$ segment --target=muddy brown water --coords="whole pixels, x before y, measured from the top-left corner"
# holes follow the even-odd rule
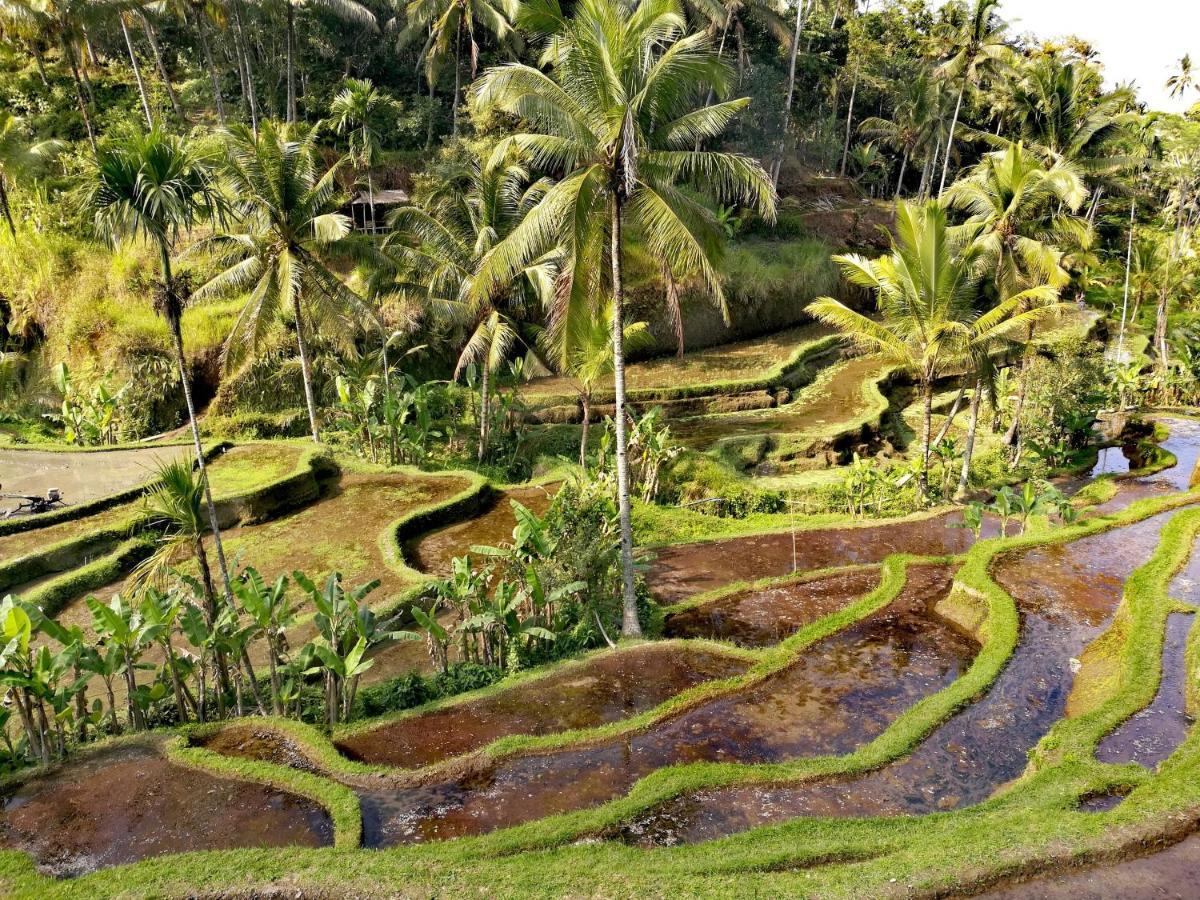
[[[1097,747],[1096,756],[1102,763],[1137,763],[1152,769],[1166,759],[1185,738],[1194,721],[1186,713],[1187,666],[1186,659],[1187,638],[1194,620],[1194,614],[1174,613],[1168,616],[1162,650],[1162,673],[1159,687],[1151,704],[1138,712],[1103,739]],[[1194,545],[1187,564],[1175,577],[1169,587],[1169,597],[1193,604],[1200,599],[1200,547]]]
[[[67,503],[76,504],[100,498],[133,488],[152,479],[156,468],[161,464],[186,455],[192,451],[189,446],[153,446],[155,447],[83,452],[0,449],[0,491],[33,495],[45,495],[50,489],[60,489]],[[0,500],[0,509],[14,506],[16,501]]]
[[[252,725],[235,725],[222,729],[210,738],[199,742],[206,750],[226,756],[276,764],[312,773],[318,773],[322,770],[312,762],[296,742],[268,727]]]
[[[661,602],[670,603],[738,581],[748,581],[798,572],[860,564],[878,564],[894,552],[934,557],[964,553],[975,540],[973,532],[961,526],[961,513],[956,511],[930,517],[878,524],[753,535],[725,540],[671,546],[659,550],[647,576],[653,593]],[[998,534],[996,522],[987,520],[981,536],[988,537]]]
[[[989,900],[1118,900],[1194,900],[1200,892],[1200,835],[1194,835],[1155,854],[1112,864],[1070,869],[1060,873],[1005,886],[981,895]]]
[[[803,756],[846,753],[881,733],[906,707],[952,682],[969,665],[978,647],[933,614],[930,607],[947,593],[952,575],[949,567],[914,567],[902,595],[888,607],[811,646],[793,665],[744,690],[720,696],[639,733],[623,735],[594,746],[508,758],[489,770],[458,780],[426,786],[361,792],[365,841],[371,847],[420,842],[485,832],[558,813],[591,807],[626,793],[638,779],[663,766],[699,761],[772,762]]]
[[[351,758],[366,762],[408,767],[422,766],[475,750],[505,735],[538,735],[589,727],[623,719],[654,707],[673,696],[702,682],[739,675],[749,667],[749,661],[721,653],[689,647],[648,646],[607,654],[550,677],[535,679],[482,699],[411,717],[337,742],[338,749]]]
[[[832,434],[841,425],[850,423],[863,413],[864,385],[881,377],[891,365],[875,356],[865,356],[847,360],[838,364],[829,377],[807,388],[791,403],[769,410],[680,419],[671,424],[672,436],[686,445],[693,447],[707,447],[718,441],[744,437],[775,434],[812,434],[816,437]]]
[[[780,642],[806,625],[843,608],[876,588],[881,577],[877,568],[840,572],[819,578],[736,592],[726,597],[670,615],[665,621],[665,633],[671,637],[703,637],[730,641],[746,647],[763,647]]]
[[[169,763],[154,748],[130,747],[101,752],[52,773],[32,779],[4,798],[0,813],[0,846],[30,853],[42,871],[62,877],[76,876],[107,867],[174,852],[243,848],[331,845],[333,825],[327,812],[311,800],[249,782],[222,778]]]
[[[1012,657],[985,695],[935,729],[909,756],[876,771],[844,781],[818,781],[793,785],[746,785],[704,790],[680,796],[640,816],[621,831],[621,839],[647,847],[697,842],[803,816],[833,817],[920,814],[963,807],[986,799],[996,788],[1020,775],[1027,762],[1027,753],[1063,714],[1073,682],[1073,660],[1104,630],[1121,598],[1125,578],[1154,553],[1160,530],[1174,513],[1169,511],[1133,524],[1064,544],[1031,548],[1001,559],[992,574],[1013,597],[1021,614],[1021,635]]]
[[[480,514],[470,519],[435,530],[415,540],[406,548],[414,567],[421,571],[443,577],[451,573],[453,559],[469,554],[471,546],[498,546],[505,542],[511,542],[516,521],[511,502],[517,501],[539,516],[544,516],[558,488],[558,484],[515,489],[499,493]]]

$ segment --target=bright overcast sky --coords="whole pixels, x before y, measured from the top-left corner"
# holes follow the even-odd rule
[[[1001,0],[1001,11],[1016,33],[1031,31],[1044,38],[1074,34],[1088,41],[1098,50],[1110,83],[1135,81],[1141,98],[1153,109],[1182,111],[1200,99],[1200,93],[1192,89],[1186,98],[1171,98],[1165,87],[1166,80],[1178,67],[1178,60],[1186,53],[1191,53],[1200,76],[1200,0]]]

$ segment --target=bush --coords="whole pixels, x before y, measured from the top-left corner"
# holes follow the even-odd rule
[[[369,717],[413,708],[435,700],[483,688],[500,680],[502,674],[499,669],[470,662],[461,662],[453,665],[445,672],[430,676],[415,672],[409,672],[377,685],[362,688],[358,693],[356,716]]]

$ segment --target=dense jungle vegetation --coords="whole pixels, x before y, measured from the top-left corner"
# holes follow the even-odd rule
[[[0,0],[0,454],[177,448],[135,482],[96,492],[97,506],[49,513],[47,532],[0,520],[0,674],[4,772],[56,765],[94,743],[159,729],[218,728],[221,721],[269,719],[301,743],[355,735],[354,723],[481,691],[569,658],[673,634],[668,619],[688,612],[658,596],[646,549],[790,529],[795,575],[798,531],[947,513],[961,537],[1025,548],[1051,532],[1090,536],[1116,481],[1071,482],[1108,472],[1097,456],[1124,444],[1129,472],[1169,469],[1178,462],[1147,410],[1185,414],[1199,406],[1200,81],[1185,56],[1168,87],[1198,104],[1184,116],[1148,110],[1133,87],[1106,82],[1103,59],[1083,37],[1017,33],[992,0],[368,0],[144,2],[137,0]],[[352,794],[323,775],[365,776],[328,748],[302,794],[330,811],[338,842],[364,825]],[[495,514],[504,526],[459,539],[441,567],[410,565],[428,531]],[[906,565],[943,565],[971,550],[883,558],[879,597],[904,583]],[[978,641],[985,661],[1006,632],[996,625]],[[1187,555],[1169,542],[1158,552],[1177,567]]]

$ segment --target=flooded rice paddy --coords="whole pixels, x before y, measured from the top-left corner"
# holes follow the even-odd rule
[[[1200,880],[1200,835],[1194,835],[1154,854],[1117,863],[1073,869],[996,889],[980,896],[992,900],[1124,900],[1194,900]]]
[[[742,674],[750,662],[732,655],[690,647],[649,645],[602,655],[543,678],[534,678],[484,698],[409,717],[341,740],[336,745],[348,757],[365,762],[415,768],[473,751],[507,735],[537,735],[586,728],[623,719],[654,707],[674,695],[703,682]]]
[[[1185,738],[1193,723],[1186,710],[1186,697],[1188,674],[1186,654],[1188,638],[1195,619],[1194,614],[1176,612],[1168,616],[1162,649],[1161,680],[1153,701],[1103,739],[1097,748],[1096,759],[1108,763],[1136,763],[1152,769],[1169,757]],[[1200,544],[1193,547],[1187,564],[1172,580],[1167,593],[1172,598],[1192,605],[1200,601]]]
[[[953,512],[933,516],[869,525],[764,534],[707,542],[672,546],[658,550],[647,577],[653,593],[661,602],[672,603],[731,583],[826,568],[880,563],[890,554],[903,553],[924,556],[939,556],[963,553],[974,541],[974,534],[961,526],[961,513]],[[988,520],[981,535],[986,537],[998,534],[997,524]]]
[[[733,642],[745,647],[762,647],[777,643],[814,621],[838,611],[876,588],[880,577],[879,569],[872,567],[740,591],[668,616],[665,623],[665,633],[671,637],[702,637]]]
[[[1002,558],[992,571],[998,583],[1013,596],[1021,616],[1021,634],[1013,655],[985,695],[935,729],[909,756],[875,771],[843,781],[820,781],[789,785],[743,785],[700,791],[678,797],[634,820],[621,834],[626,840],[645,846],[698,842],[801,816],[847,817],[918,814],[958,808],[985,800],[995,789],[1021,774],[1027,762],[1026,754],[1064,713],[1078,655],[1107,625],[1121,598],[1125,578],[1154,552],[1160,531],[1173,513],[1163,513],[1131,525],[1063,544],[1036,547]]]
[[[420,571],[439,576],[450,575],[453,559],[469,554],[471,546],[496,546],[511,541],[516,519],[511,503],[515,501],[523,505],[539,516],[544,516],[559,485],[553,484],[544,486],[534,486],[499,492],[479,514],[469,519],[434,530],[412,542],[406,549],[413,566]]]
[[[3,491],[31,495],[44,495],[51,489],[59,489],[68,503],[77,504],[123,492],[152,480],[156,468],[163,463],[190,455],[192,451],[191,445],[176,445],[115,450],[49,451],[0,448],[0,487]],[[14,501],[2,500],[0,508],[15,505]]]
[[[98,752],[61,770],[33,778],[3,798],[0,808],[0,847],[28,852],[45,873],[68,877],[168,853],[236,848],[299,846],[315,847],[332,844],[333,826],[327,813],[311,800],[249,782],[222,778],[173,764],[151,747],[136,746]]]
[[[907,706],[951,683],[970,663],[978,647],[932,613],[931,607],[948,592],[952,571],[944,566],[915,566],[899,598],[882,610],[808,648],[794,663],[745,689],[721,695],[641,731],[585,747],[505,759],[486,771],[440,784],[361,792],[366,843],[377,846],[428,841],[484,832],[557,813],[586,808],[624,794],[641,777],[667,765],[700,761],[771,762],[806,756],[846,753],[880,734]]]

